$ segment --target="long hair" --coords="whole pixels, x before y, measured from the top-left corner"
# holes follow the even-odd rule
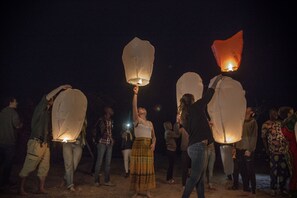
[[[186,93],[188,94],[184,94],[180,100],[180,106],[178,108],[178,112],[180,116],[181,120],[181,124],[184,126],[186,126],[188,122],[189,110],[190,105],[194,103],[194,96],[192,94]]]
[[[283,106],[279,108],[278,114],[281,119],[284,120],[288,117],[288,113],[289,113],[291,109],[294,109],[292,107],[288,106]]]

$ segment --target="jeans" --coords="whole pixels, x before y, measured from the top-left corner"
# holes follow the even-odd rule
[[[9,179],[10,177],[13,164],[13,162],[15,154],[15,145],[0,145],[0,186],[2,186],[8,184],[9,184]]]
[[[99,179],[99,175],[101,168],[101,166],[103,161],[104,153],[105,155],[105,169],[104,173],[105,179],[104,178],[105,183],[109,182],[110,180],[110,167],[112,155],[112,150],[113,146],[110,144],[107,145],[107,144],[98,143],[97,146],[97,157],[95,171],[95,176],[94,174],[95,179],[95,183],[100,183]]]
[[[186,185],[186,181],[189,175],[189,170],[191,166],[191,160],[187,152],[188,151],[182,151],[181,156],[181,161],[182,165],[181,163],[182,171],[182,186],[185,186]]]
[[[63,156],[64,160],[65,172],[64,179],[66,180],[66,184],[67,188],[70,188],[75,185],[73,183],[74,173],[76,170],[81,158],[82,154],[82,150],[83,150],[80,144],[70,143],[63,143]]]
[[[206,152],[207,146],[206,144],[202,142],[198,142],[188,147],[188,152],[189,156],[191,159],[191,172],[190,176],[187,180],[185,188],[183,193],[182,198],[188,198],[192,192],[194,188],[195,187],[196,187],[196,191],[199,198],[204,198],[204,182],[205,162]]]
[[[126,149],[122,150],[122,151],[124,163],[125,173],[129,173],[129,168],[131,153],[131,149]]]

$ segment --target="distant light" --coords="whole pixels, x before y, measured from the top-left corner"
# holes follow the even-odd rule
[[[126,126],[129,127],[130,127],[130,123],[127,123]]]
[[[67,138],[64,138],[62,142],[68,143],[67,142]]]
[[[154,106],[154,110],[157,112],[160,112],[162,107],[160,104],[158,104]]]

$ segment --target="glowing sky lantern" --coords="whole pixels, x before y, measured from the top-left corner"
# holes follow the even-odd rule
[[[212,45],[211,47],[214,55],[216,59],[217,63],[221,68],[221,71],[224,72],[236,71],[239,67],[241,62],[241,58],[243,47],[243,32],[242,30],[230,38],[226,40],[215,40]]]
[[[134,39],[127,44],[124,48],[122,56],[122,60],[124,65],[125,73],[127,82],[134,85],[143,86],[149,84],[150,78],[153,70],[154,56],[155,50],[153,45],[151,45],[149,41],[142,40],[136,37]]]
[[[215,141],[219,143],[233,143],[241,140],[242,133],[242,129],[244,121],[246,109],[246,105],[245,92],[239,82],[229,77],[224,77],[217,85],[215,93],[212,99],[208,105],[208,112],[210,117],[213,124],[212,130]],[[211,85],[214,81],[215,77],[210,82]]]
[[[180,104],[180,100],[184,94],[189,93],[193,95],[195,100],[196,101],[202,97],[203,89],[203,83],[201,78],[197,73],[193,72],[186,72],[179,78],[176,84],[176,92],[177,106],[178,108]]]
[[[80,134],[85,119],[87,107],[87,99],[85,95],[81,91],[77,89],[68,89],[61,92],[57,97],[54,102],[52,109],[52,121],[53,137],[53,141],[68,142],[74,142]]]

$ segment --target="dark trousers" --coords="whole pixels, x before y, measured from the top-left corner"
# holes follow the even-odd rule
[[[234,171],[233,175],[234,181],[233,186],[237,188],[238,188],[238,186],[239,174],[240,174],[242,179],[243,185],[243,190],[245,191],[249,191],[249,185],[251,182],[251,186],[252,192],[255,192],[256,188],[256,181],[254,165],[254,154],[252,151],[251,156],[248,157],[244,155],[245,151],[246,150],[242,150],[236,149],[236,157],[234,160]]]
[[[95,173],[95,169],[97,160],[97,148],[96,144],[91,145],[94,147],[92,149],[94,157],[91,170],[91,174],[94,174]]]
[[[188,151],[182,151],[181,156],[181,161],[182,177],[182,186],[185,186],[187,178],[188,178],[189,174],[189,169],[191,166],[191,160],[187,152]]]
[[[167,175],[166,179],[168,180],[166,181],[173,179],[173,170],[174,168],[175,154],[177,152],[173,151],[167,150],[168,164]]]
[[[0,145],[0,186],[9,185],[9,179],[10,177],[14,159],[15,153],[16,150],[14,145]]]
[[[277,185],[278,179],[279,177],[279,186],[280,190],[284,190],[285,186],[290,175],[286,157],[285,156],[284,154],[270,154],[270,169],[271,189],[277,189]]]

